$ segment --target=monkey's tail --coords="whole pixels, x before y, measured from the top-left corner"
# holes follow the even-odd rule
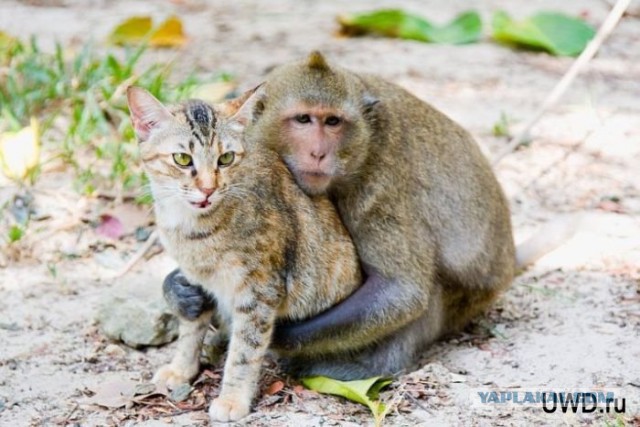
[[[582,216],[579,214],[571,214],[553,220],[546,224],[531,237],[516,247],[516,260],[518,270],[523,269],[529,266],[548,253],[554,250],[569,240],[578,230],[582,221]]]

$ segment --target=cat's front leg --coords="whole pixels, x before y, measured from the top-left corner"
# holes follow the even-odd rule
[[[170,364],[164,366],[159,369],[154,376],[152,381],[157,384],[163,383],[172,389],[181,384],[189,383],[199,372],[200,362],[200,354],[202,349],[203,341],[205,335],[212,318],[212,312],[208,311],[191,321],[180,316],[179,339],[176,352]]]
[[[257,388],[262,363],[270,342],[273,331],[279,298],[274,286],[267,294],[256,295],[252,293],[244,296],[237,295],[234,309],[229,348],[224,370],[222,388],[219,397],[213,400],[208,413],[213,421],[236,421],[249,414],[251,403]]]

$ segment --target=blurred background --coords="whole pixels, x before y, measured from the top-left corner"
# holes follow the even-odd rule
[[[203,419],[204,395],[217,385],[215,367],[181,402],[158,396],[123,403],[94,398],[115,392],[99,388],[105,381],[144,380],[171,354],[171,347],[153,348],[175,338],[175,325],[150,326],[152,338],[122,338],[123,330],[167,314],[159,304],[161,279],[175,266],[155,240],[152,210],[123,95],[128,84],[143,85],[167,103],[195,96],[217,103],[261,82],[273,68],[318,48],[331,60],[355,71],[381,75],[443,111],[472,133],[490,160],[495,158],[533,115],[609,13],[613,3],[605,0],[529,1],[332,1],[78,0],[0,0],[0,340],[0,416],[12,425],[143,423],[165,416],[167,422],[188,424]],[[426,352],[422,369],[397,380],[382,397],[394,407],[387,419],[388,424],[488,424],[556,423],[560,417],[522,408],[466,407],[470,395],[479,386],[524,390],[528,387],[614,389],[628,399],[627,413],[575,416],[570,421],[631,425],[638,422],[640,371],[640,219],[640,3],[635,0],[597,54],[561,98],[532,129],[524,144],[494,166],[510,201],[516,238],[519,242],[559,216],[581,215],[583,225],[574,237],[522,275],[486,319]],[[365,407],[302,390],[288,380],[265,391],[251,425],[331,422],[360,425],[371,420]],[[117,316],[126,322],[106,331],[104,324]],[[129,312],[114,309],[137,300]],[[284,380],[269,377],[268,386]]]

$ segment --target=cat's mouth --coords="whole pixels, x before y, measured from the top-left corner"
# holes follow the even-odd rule
[[[204,200],[200,202],[190,202],[191,205],[199,209],[205,209],[211,206],[211,202],[207,199]]]

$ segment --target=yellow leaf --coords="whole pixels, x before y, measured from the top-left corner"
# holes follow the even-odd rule
[[[117,45],[133,45],[142,43],[150,32],[152,28],[152,19],[148,16],[138,16],[136,17],[132,17],[124,21],[115,28],[109,37],[110,42]]]
[[[32,117],[30,126],[24,128],[18,132],[0,134],[0,160],[2,164],[2,169],[5,175],[9,178],[23,180],[39,163],[39,142],[38,123],[36,119]]]
[[[150,45],[157,47],[181,47],[187,40],[187,39],[184,33],[182,23],[179,18],[175,16],[171,16],[156,29],[150,39]]]
[[[4,32],[0,31],[0,61],[4,62],[4,61],[10,57],[12,48],[18,43],[18,40],[14,37]]]

